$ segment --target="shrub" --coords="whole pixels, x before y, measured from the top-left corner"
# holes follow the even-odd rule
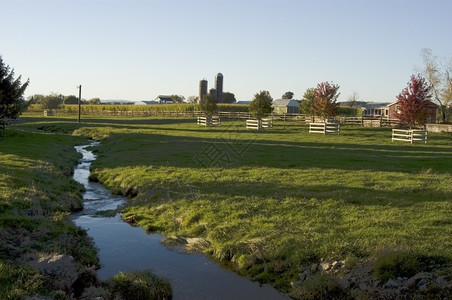
[[[391,278],[404,277],[410,277],[414,275],[421,270],[421,265],[418,259],[418,256],[412,253],[407,252],[403,251],[384,251],[377,256],[377,261],[374,267],[375,274],[380,280],[385,281]]]

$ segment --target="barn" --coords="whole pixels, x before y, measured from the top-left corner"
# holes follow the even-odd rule
[[[273,101],[272,105],[276,114],[296,114],[300,113],[299,104],[298,100],[292,99],[280,99]]]

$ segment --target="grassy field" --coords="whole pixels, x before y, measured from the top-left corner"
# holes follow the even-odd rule
[[[238,271],[257,280],[270,283],[282,290],[288,291],[290,281],[296,281],[299,272],[322,258],[332,260],[361,261],[378,258],[379,252],[400,251],[447,265],[452,261],[452,134],[429,134],[429,144],[405,144],[401,142],[391,142],[391,130],[387,128],[342,127],[340,135],[309,134],[305,124],[277,122],[273,129],[260,132],[245,131],[244,121],[229,121],[216,128],[198,128],[193,119],[125,118],[85,118],[80,126],[65,118],[44,118],[28,116],[19,128],[66,133],[103,140],[96,150],[98,158],[93,165],[92,180],[98,180],[116,192],[134,197],[122,216],[151,231],[161,231],[168,237],[168,241],[185,241],[191,247],[229,264]]]

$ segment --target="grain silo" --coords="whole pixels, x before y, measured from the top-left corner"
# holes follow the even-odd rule
[[[199,102],[207,95],[208,83],[206,79],[204,79],[200,81],[199,86]]]
[[[223,75],[220,73],[218,73],[215,78],[215,87],[217,94],[216,93],[216,98],[218,102],[222,102],[223,90]]]
[[[216,101],[217,102],[218,102],[217,95],[218,91],[214,88],[211,88],[209,91],[209,93],[212,99]]]

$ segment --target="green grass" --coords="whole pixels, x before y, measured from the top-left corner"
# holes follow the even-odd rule
[[[261,132],[245,131],[244,121],[223,122],[222,127],[212,128],[197,127],[193,119],[131,118],[85,117],[79,128],[64,118],[30,118],[21,127],[64,132],[76,129],[74,134],[103,140],[96,150],[98,158],[94,164],[92,178],[100,181],[117,193],[125,193],[133,187],[139,192],[124,213],[124,218],[133,215],[138,224],[149,230],[158,230],[170,237],[196,238],[204,252],[221,261],[232,263],[240,272],[263,282],[268,282],[286,291],[290,281],[296,280],[299,271],[322,258],[337,260],[349,257],[378,259],[377,253],[394,249],[420,257],[439,257],[444,264],[452,262],[452,134],[429,134],[429,144],[405,144],[401,142],[391,142],[391,130],[387,128],[342,127],[340,135],[309,134],[307,126],[302,124],[277,122],[273,129]]]
[[[5,137],[0,138],[0,244],[1,288],[0,299],[19,299],[23,296],[45,291],[47,282],[45,277],[24,266],[29,256],[38,253],[63,253],[71,255],[76,259],[80,266],[90,266],[98,263],[96,250],[87,236],[86,232],[76,227],[68,218],[70,212],[82,208],[82,187],[71,179],[72,170],[77,161],[78,157],[73,147],[85,139],[62,135],[38,134],[7,128]]]

